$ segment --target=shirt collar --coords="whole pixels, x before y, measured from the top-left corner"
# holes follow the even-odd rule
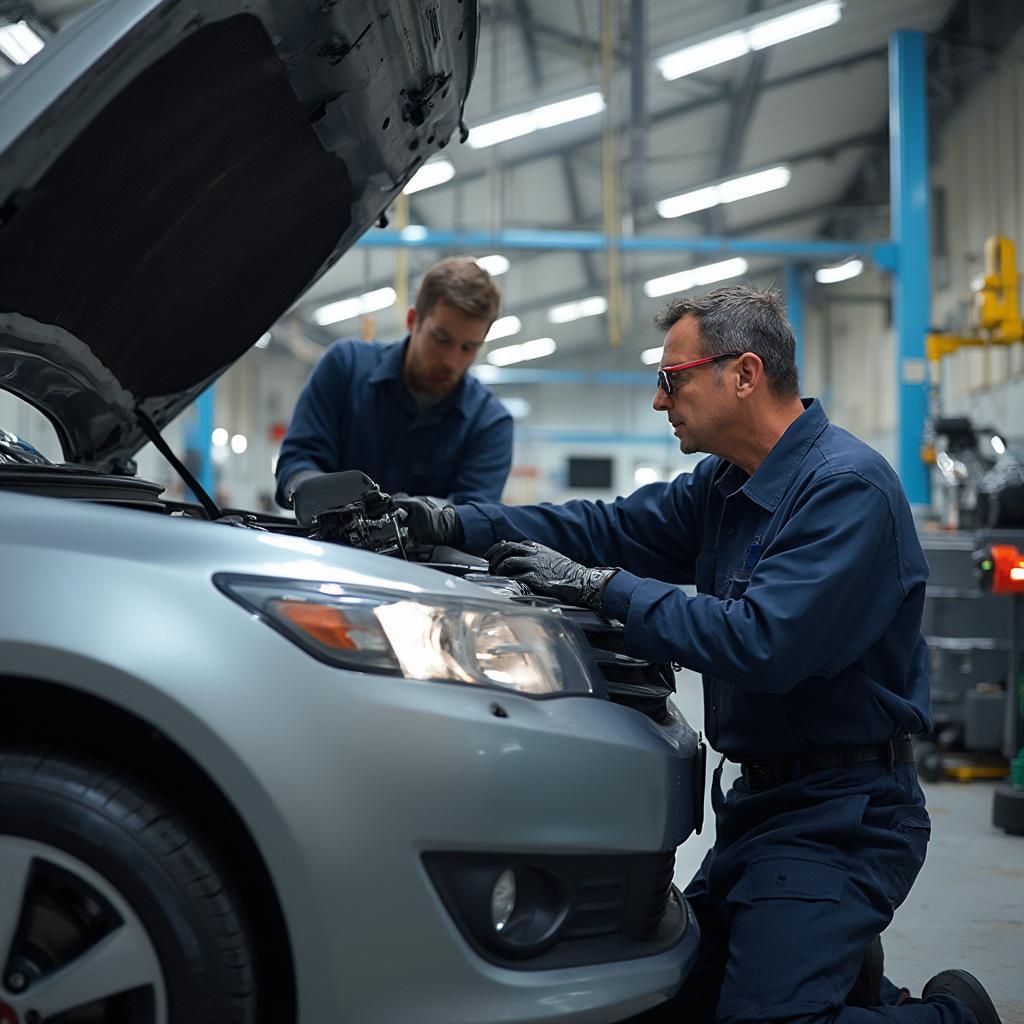
[[[374,385],[389,381],[394,381],[413,406],[415,405],[413,397],[405,383],[404,374],[404,364],[409,338],[408,334],[400,341],[384,346],[380,361],[368,379],[369,383]],[[449,395],[428,410],[424,415],[430,420],[437,418],[447,410],[452,409],[464,418],[468,418],[467,401],[467,384],[465,374]]]
[[[774,512],[808,450],[830,423],[817,399],[803,399],[804,411],[787,429],[752,476],[739,486],[745,474],[738,467],[730,464],[718,481],[719,490],[726,495],[732,493],[739,487],[750,499],[770,512]]]
[[[403,372],[405,353],[410,338],[407,334],[402,341],[383,346],[383,351],[377,366],[368,379],[369,383],[375,384],[388,380],[398,380],[404,384]]]

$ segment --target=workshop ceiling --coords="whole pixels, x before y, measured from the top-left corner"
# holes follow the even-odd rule
[[[409,196],[407,222],[435,230],[525,228],[601,230],[609,213],[603,174],[604,130],[611,126],[617,218],[629,218],[638,234],[667,236],[736,234],[766,238],[885,236],[888,232],[887,44],[892,33],[902,27],[937,34],[966,0],[846,0],[839,23],[673,81],[664,80],[653,62],[661,53],[733,27],[736,22],[792,8],[791,0],[483,0],[478,70],[465,115],[470,127],[602,87],[602,42],[612,74],[608,111],[478,150],[454,140],[442,155],[455,165],[452,180]],[[546,335],[557,339],[558,352],[529,365],[534,368],[613,367],[642,370],[638,352],[659,341],[649,322],[664,300],[645,297],[641,282],[704,262],[685,253],[622,254],[619,278],[623,308],[621,349],[611,350],[606,315],[553,326],[546,315],[552,305],[608,292],[607,260],[604,253],[507,251],[512,266],[500,279],[506,312],[521,317],[522,331],[501,345]],[[395,251],[356,248],[340,261],[296,306],[281,337],[301,335],[318,345],[361,330],[356,319],[318,329],[309,314],[324,303],[395,283]],[[792,173],[788,187],[670,220],[658,216],[656,202],[718,181],[782,164]],[[30,8],[57,27],[87,5],[71,0],[37,0],[33,5],[0,0],[0,12]],[[408,251],[407,266],[411,289],[424,269],[443,253],[426,249]],[[778,260],[750,259],[748,276],[763,281],[781,278]],[[377,313],[377,334],[383,338],[401,333],[397,309]],[[646,44],[634,38],[638,5],[646,21]],[[602,39],[602,8],[611,10],[613,31]],[[638,85],[630,71],[637,59],[647,68]],[[313,346],[292,344],[281,351],[316,352]]]

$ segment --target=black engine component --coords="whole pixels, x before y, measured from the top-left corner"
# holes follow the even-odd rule
[[[376,553],[407,559],[408,532],[393,509],[390,496],[382,492],[370,478],[360,471],[352,470],[312,477],[301,482],[294,492],[294,507],[298,524],[309,531],[312,539],[332,541]]]
[[[301,482],[295,491],[294,502],[297,524],[313,539],[329,541],[426,564],[435,569],[458,576],[512,600],[553,609],[580,627],[587,639],[606,686],[608,699],[634,709],[662,725],[671,721],[667,703],[675,688],[672,667],[636,659],[624,654],[624,627],[586,609],[562,604],[551,598],[536,595],[517,580],[489,575],[486,560],[446,547],[418,547],[411,542],[400,513],[396,512],[390,498],[364,473],[355,470],[311,477]]]

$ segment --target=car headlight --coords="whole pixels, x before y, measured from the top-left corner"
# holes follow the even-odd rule
[[[352,670],[507,689],[533,696],[592,693],[593,672],[589,656],[571,624],[550,612],[513,604],[497,609],[491,603],[352,588],[338,584],[220,575],[213,580],[221,590],[321,661]]]

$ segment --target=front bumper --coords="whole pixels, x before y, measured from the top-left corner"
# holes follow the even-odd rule
[[[692,915],[675,895],[663,931],[631,940],[621,933],[592,944],[590,954],[563,967],[568,940],[552,948],[546,961],[509,963],[486,955],[446,902],[425,861],[431,854],[538,862],[554,857],[593,860],[670,852],[690,833],[697,816],[697,739],[685,722],[660,727],[639,713],[591,697],[539,701],[466,687],[392,679],[352,678],[333,671],[325,700],[314,720],[289,728],[311,754],[302,804],[282,808],[306,857],[302,880],[313,895],[319,920],[290,921],[294,929],[327,936],[336,986],[330,1000],[339,1020],[433,1024],[487,1024],[492,1021],[536,1022],[571,1019],[595,1024],[619,1020],[659,1002],[677,988],[695,957],[698,938]],[[302,1014],[311,1024],[326,1017]]]

